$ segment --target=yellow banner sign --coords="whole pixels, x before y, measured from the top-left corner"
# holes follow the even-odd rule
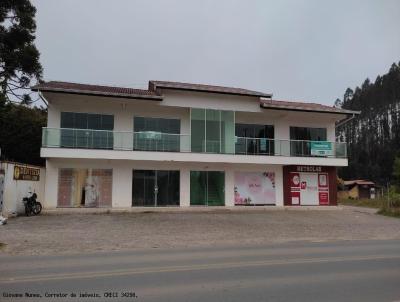
[[[14,180],[22,180],[35,181],[39,181],[40,179],[40,168],[35,168],[23,166],[14,165]]]

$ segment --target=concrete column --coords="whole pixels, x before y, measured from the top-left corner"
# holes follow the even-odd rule
[[[123,164],[118,164],[113,167],[113,172],[112,195],[112,207],[132,207],[132,168],[128,166],[124,166]]]
[[[329,124],[328,123],[327,130],[327,141],[335,142],[336,138],[335,130],[335,126],[334,122]]]
[[[43,202],[43,206],[46,208],[53,208],[57,206],[58,183],[58,168],[50,159],[46,160],[45,189],[45,194]]]
[[[276,206],[283,206],[284,204],[284,200],[283,191],[284,189],[283,184],[283,166],[277,166],[277,168],[275,170],[275,182],[276,202]]]
[[[234,206],[234,171],[232,168],[229,168],[225,169],[225,206]]]
[[[189,207],[190,205],[190,169],[186,168],[182,168],[180,171],[180,206],[183,207]]]
[[[290,145],[289,141],[290,137],[290,128],[288,124],[285,120],[277,120],[274,125],[274,130],[275,146],[274,144],[275,150],[275,154],[277,155],[281,155],[290,156]]]
[[[123,110],[117,113],[119,114],[114,116],[114,129],[117,133],[114,136],[114,148],[120,150],[133,150],[133,134],[132,136],[133,128],[133,117],[130,111],[125,109],[125,105],[121,104],[122,109]]]

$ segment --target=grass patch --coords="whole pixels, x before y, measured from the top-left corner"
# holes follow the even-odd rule
[[[0,250],[6,247],[6,244],[1,242],[0,243]]]
[[[383,199],[342,199],[337,202],[341,205],[356,206],[361,207],[378,208],[382,208],[385,204],[386,201]]]
[[[400,218],[400,208],[381,208],[377,213],[381,215],[393,217]]]

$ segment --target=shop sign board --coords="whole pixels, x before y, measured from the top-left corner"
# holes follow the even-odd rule
[[[293,205],[329,205],[329,193],[328,178],[328,174],[324,172],[308,172],[310,171],[318,171],[320,167],[314,167],[310,166],[308,170],[303,168],[299,170],[306,170],[307,172],[290,172],[289,176],[290,178],[290,203]]]
[[[257,205],[274,204],[276,203],[275,180],[275,172],[235,172],[234,201],[235,205]]]
[[[333,156],[333,153],[332,142],[322,141],[312,141],[311,144],[311,155],[318,156]]]
[[[14,168],[14,172],[13,179],[16,180],[36,181],[39,181],[40,179],[40,168],[29,167],[25,166],[15,165]]]

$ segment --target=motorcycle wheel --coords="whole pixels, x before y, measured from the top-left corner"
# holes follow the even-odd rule
[[[36,215],[40,214],[42,210],[42,206],[40,202],[36,202],[33,208],[33,213]]]

